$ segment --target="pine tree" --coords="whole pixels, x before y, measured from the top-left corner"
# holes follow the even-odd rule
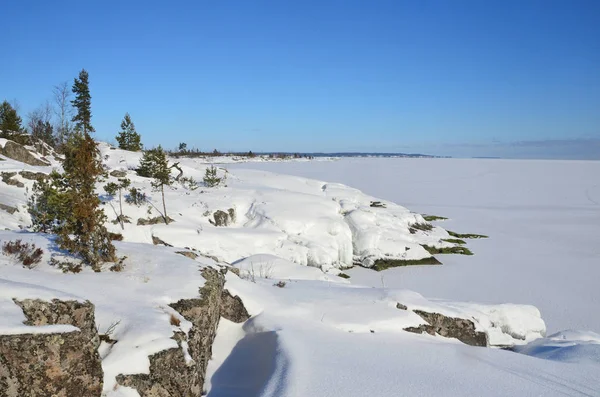
[[[37,138],[49,145],[54,147],[56,142],[54,135],[54,129],[52,125],[49,121],[44,122],[41,120],[35,120],[35,122],[31,123],[30,129],[31,134],[33,138]]]
[[[100,200],[95,191],[95,183],[104,172],[99,151],[95,142],[88,133],[74,135],[67,145],[63,165],[64,172],[62,176],[69,207],[69,214],[56,230],[58,237],[57,241],[60,247],[80,256],[84,262],[92,266],[97,271],[101,263],[105,261],[111,261],[115,259],[115,249],[104,226],[106,217],[100,206]]]
[[[136,131],[134,124],[131,119],[130,115],[126,113],[121,123],[121,130],[117,135],[116,139],[119,144],[119,148],[125,150],[134,151],[138,151],[142,150],[141,137]]]
[[[7,139],[11,139],[15,134],[22,132],[22,120],[20,116],[18,116],[17,111],[13,107],[8,101],[4,100],[0,106],[0,137]]]
[[[79,78],[75,78],[72,90],[75,95],[75,99],[71,101],[71,102],[77,113],[73,116],[72,120],[75,124],[75,130],[80,133],[87,134],[91,133],[95,131],[91,124],[91,98],[88,80],[89,76],[86,70],[83,68],[79,74]]]
[[[127,219],[127,217],[123,215],[122,204],[122,191],[130,186],[131,181],[126,178],[118,178],[118,183],[112,182],[109,183],[104,186],[104,189],[109,195],[114,196],[118,193],[119,203],[119,213],[117,216],[117,220],[120,224],[122,229],[124,230],[124,224]]]
[[[162,215],[166,225],[170,222],[167,213],[163,187],[172,185],[171,173],[166,154],[160,145],[158,147],[144,152],[142,159],[140,161],[140,166],[138,170],[138,174],[145,177],[149,177],[154,179],[152,185],[154,189],[161,192],[163,207],[163,213]]]
[[[84,69],[76,80],[72,91],[76,93],[76,99],[72,102],[77,108],[77,116],[72,119],[77,125],[78,133],[71,136],[64,148],[63,174],[53,173],[49,185],[39,184],[30,202],[30,211],[34,220],[34,226],[41,230],[50,228],[52,232],[57,234],[57,242],[60,248],[67,250],[81,259],[85,263],[92,266],[95,271],[99,271],[102,262],[115,260],[115,250],[104,224],[106,217],[100,206],[100,200],[95,191],[95,184],[104,173],[99,150],[89,133],[94,130],[91,124],[91,99],[87,85],[87,74]]]

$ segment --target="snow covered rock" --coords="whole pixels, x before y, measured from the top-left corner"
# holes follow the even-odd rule
[[[428,324],[423,324],[418,327],[409,327],[404,329],[409,332],[420,333],[426,332],[431,335],[437,334],[444,337],[451,338],[455,338],[468,345],[485,347],[489,344],[486,332],[476,331],[475,325],[472,321],[467,319],[450,317],[437,313],[431,313],[420,310],[413,311],[425,320]]]
[[[29,165],[38,166],[49,166],[50,162],[40,157],[35,155],[25,147],[15,142],[6,139],[2,139],[0,143],[0,154],[9,158]]]
[[[25,325],[32,327],[24,333],[9,335],[0,335],[0,397],[41,396],[51,395],[64,396],[96,397],[101,395],[103,382],[103,373],[97,349],[100,344],[94,321],[94,305],[88,302],[54,300],[50,302],[39,300],[24,299],[20,301],[15,299],[15,304],[21,307],[26,318]]]

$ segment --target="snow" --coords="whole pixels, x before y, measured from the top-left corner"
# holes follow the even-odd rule
[[[157,216],[162,203],[148,180],[133,173],[142,155],[100,145],[108,170],[125,170],[133,185],[151,196],[153,207],[123,204],[125,214],[133,220],[122,230],[119,224],[106,223],[111,231],[123,234],[125,242],[116,243],[119,256],[127,256],[124,271],[68,274],[48,265],[50,255],[62,255],[48,236],[14,230],[28,225],[25,189],[0,183],[0,201],[21,208],[14,216],[0,211],[0,226],[14,231],[0,231],[0,242],[20,239],[45,249],[42,263],[33,269],[24,269],[10,257],[0,254],[0,334],[74,331],[67,326],[31,327],[23,325],[24,315],[12,298],[66,299],[89,300],[96,306],[96,321],[101,333],[115,324],[112,347],[103,343],[100,350],[105,377],[105,397],[134,397],[137,391],[115,385],[116,374],[148,373],[150,354],[177,346],[172,338],[174,331],[188,332],[192,325],[167,305],[180,299],[197,297],[204,280],[199,272],[208,265],[238,269],[241,277],[228,271],[225,288],[242,299],[252,318],[243,324],[220,321],[205,384],[209,396],[396,396],[400,394],[452,396],[561,395],[598,395],[600,366],[597,308],[598,252],[594,239],[598,236],[600,191],[588,180],[600,170],[599,163],[431,159],[344,159],[333,162],[253,162],[218,168],[227,185],[209,189],[198,182],[193,188],[179,184],[165,191],[168,215],[176,221],[168,225],[136,226],[137,219]],[[455,339],[407,333],[404,329],[425,324],[416,309],[472,320],[477,331],[487,332],[491,346],[509,346],[515,351],[467,346]],[[411,266],[378,272],[363,268],[345,269],[357,262],[370,267],[377,258],[418,259],[430,256],[420,245],[449,246],[447,228],[460,232],[489,234],[489,239],[467,241],[475,256],[439,255],[443,266]],[[177,159],[185,175],[201,181],[208,163],[219,159]],[[429,231],[410,231],[410,226],[425,221],[416,211],[452,218]],[[216,227],[208,221],[213,211],[235,208],[237,218],[227,227]],[[118,202],[104,195],[106,214],[113,220]],[[22,170],[23,164],[9,160],[0,162],[0,171]],[[200,256],[194,261],[175,252],[192,249]],[[175,247],[152,246],[153,235]],[[577,328],[546,336],[546,324],[550,330]],[[182,320],[179,328],[170,324],[171,314]],[[52,167],[31,167],[33,171],[49,172]],[[349,280],[339,277],[340,269],[351,276]],[[29,189],[34,182],[22,179]],[[385,207],[371,206],[377,200]]]
[[[551,334],[566,329],[579,329],[600,332],[600,317],[594,314],[600,306],[600,290],[597,283],[600,278],[600,184],[596,181],[600,171],[600,161],[588,161],[461,159],[364,159],[348,158],[328,163],[313,163],[241,164],[229,167],[231,172],[238,172],[238,168],[252,168],[340,182],[362,190],[368,194],[398,203],[420,213],[443,216],[451,219],[434,224],[461,233],[476,233],[488,235],[489,239],[467,240],[467,246],[474,252],[474,256],[438,255],[444,266],[417,266],[389,269],[379,274],[358,267],[345,271],[352,276],[351,282],[363,285],[380,286],[382,274],[388,287],[415,290],[428,297],[448,300],[493,303],[507,302],[529,304],[539,308]]]

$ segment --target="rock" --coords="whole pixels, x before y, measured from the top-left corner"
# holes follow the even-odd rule
[[[228,226],[232,223],[235,223],[236,219],[236,213],[234,208],[229,208],[227,212],[220,210],[215,211],[213,215],[214,220],[209,220],[210,223],[218,227],[223,226]]]
[[[29,180],[40,181],[45,180],[49,178],[49,174],[48,176],[47,174],[40,172],[22,171],[18,174],[22,177]]]
[[[156,216],[158,217],[150,218],[139,218],[137,221],[137,225],[151,225],[165,223],[164,217],[160,216]],[[168,216],[169,223],[174,222],[176,221]]]
[[[119,178],[123,178],[127,176],[127,172],[123,170],[114,170],[110,172],[110,174],[111,176]]]
[[[0,147],[0,154],[7,157],[24,163],[29,165],[38,166],[47,166],[51,165],[49,162],[39,159],[33,155],[30,151],[23,146],[19,144],[12,141],[6,141],[4,147]]]
[[[178,251],[175,253],[182,255],[191,259],[195,260],[199,255],[193,252],[189,251]]]
[[[103,375],[100,358],[97,351],[99,340],[95,327],[94,306],[89,302],[67,301],[54,300],[50,302],[35,300],[14,301],[22,308],[27,320],[25,324],[35,326],[58,324],[71,324],[81,331],[51,334],[0,335],[0,397],[19,397],[28,396],[35,397],[50,396],[69,397],[73,396],[96,397],[102,395]]]
[[[206,280],[205,284],[200,290],[200,298],[192,299],[183,299],[170,305],[174,309],[193,325],[187,336],[181,332],[176,332],[173,338],[178,343],[179,347],[160,352],[150,357],[150,374],[118,375],[117,380],[119,384],[136,389],[142,397],[181,397],[202,396],[207,364],[212,355],[212,348],[220,316],[221,300],[224,283],[224,276],[216,270],[208,267],[202,271],[202,275]],[[193,361],[186,362],[182,348],[183,342],[187,342],[188,351]]]
[[[229,216],[231,224],[236,222],[236,213],[234,208],[229,208],[228,211]]]
[[[18,212],[18,208],[10,206],[0,203],[0,210],[6,211],[7,212],[12,215],[13,214],[16,212]]]
[[[383,203],[379,201],[371,201],[370,203],[370,207],[377,208],[386,208],[386,205]]]
[[[173,247],[173,245],[171,245],[165,242],[159,238],[153,235],[152,236],[152,241],[154,245],[163,245],[169,247]]]
[[[230,321],[237,323],[242,323],[249,319],[250,317],[241,299],[237,296],[232,296],[227,289],[222,292],[221,298],[220,315],[224,318]]]
[[[487,333],[476,331],[474,323],[468,319],[448,317],[438,313],[431,313],[420,310],[413,310],[429,324],[421,325],[418,327],[408,327],[403,330],[415,333],[421,333],[426,332],[432,335],[438,334],[438,335],[449,338],[455,338],[466,344],[474,346],[488,346],[488,342]]]
[[[407,310],[407,306],[400,303],[397,303],[396,308],[402,310]]]
[[[1,174],[1,178],[3,182],[9,185],[14,186],[21,188],[25,186],[23,183],[15,179],[12,178],[18,174],[15,172],[2,172]]]

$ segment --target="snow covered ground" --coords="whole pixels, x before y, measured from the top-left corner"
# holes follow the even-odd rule
[[[242,299],[252,318],[241,325],[222,320],[209,365],[206,388],[211,397],[262,396],[396,396],[400,395],[479,396],[535,395],[552,396],[600,396],[600,339],[597,314],[598,246],[600,190],[588,180],[599,172],[599,163],[522,162],[434,159],[344,159],[336,162],[256,163],[228,165],[227,187],[197,189],[179,184],[165,192],[172,224],[136,225],[136,219],[159,215],[156,209],[125,204],[124,211],[133,221],[122,230],[118,224],[106,223],[111,231],[122,233],[125,241],[117,244],[118,254],[128,256],[123,272],[65,274],[48,264],[49,254],[57,249],[45,236],[17,230],[29,224],[25,207],[26,189],[33,183],[19,174],[12,176],[25,187],[0,182],[0,200],[19,209],[16,213],[0,212],[0,226],[13,231],[0,231],[0,242],[17,239],[34,242],[46,252],[42,263],[34,269],[23,269],[13,258],[0,254],[0,333],[32,332],[12,299],[28,297],[89,299],[95,304],[100,331],[120,319],[114,333],[118,348],[102,351],[106,397],[134,397],[135,390],[115,386],[115,374],[148,372],[148,354],[174,346],[170,302],[195,295],[204,282],[198,271],[208,266],[232,266],[239,269],[241,278],[228,271],[225,288]],[[338,276],[340,270],[358,261],[369,267],[374,258],[417,259],[429,255],[420,244],[448,247],[446,228],[461,232],[488,234],[490,239],[468,240],[475,256],[441,255],[443,266],[411,266],[378,272],[360,267],[343,271],[351,275],[349,281]],[[485,332],[491,346],[513,346],[520,354],[500,349],[467,346],[455,339],[407,333],[403,329],[427,324],[414,310],[418,309],[471,320],[476,331]],[[150,192],[149,180],[134,174],[141,154],[114,150],[103,144],[102,154],[109,171],[126,171],[134,186],[145,189],[157,207],[159,194]],[[198,159],[178,159],[185,175],[200,181],[207,165]],[[420,214],[411,211],[451,217],[430,231],[410,230],[410,225],[424,222]],[[209,220],[216,210],[236,209],[236,216],[227,227],[215,227]],[[49,167],[31,167],[9,160],[0,162],[2,172],[49,171]],[[202,254],[194,260],[174,253],[187,246]],[[105,197],[108,217],[114,219],[117,203]],[[152,246],[153,235],[176,247]],[[307,176],[316,180],[270,173],[262,169]],[[552,332],[572,328],[546,337],[546,319]],[[63,328],[35,329],[39,332],[60,332]],[[385,208],[370,205],[381,200]]]
[[[371,195],[395,202],[420,213],[444,216],[451,219],[436,224],[459,233],[478,233],[489,235],[489,239],[469,240],[468,244],[475,256],[441,255],[443,266],[422,266],[389,269],[383,272],[385,286],[415,290],[426,296],[447,299],[493,303],[507,302],[532,304],[539,308],[550,333],[571,328],[600,332],[600,287],[600,178],[600,161],[495,160],[489,159],[342,159],[336,162],[318,163],[238,164],[235,168],[252,168],[347,184]],[[381,286],[381,274],[354,267],[350,272],[352,283]]]

